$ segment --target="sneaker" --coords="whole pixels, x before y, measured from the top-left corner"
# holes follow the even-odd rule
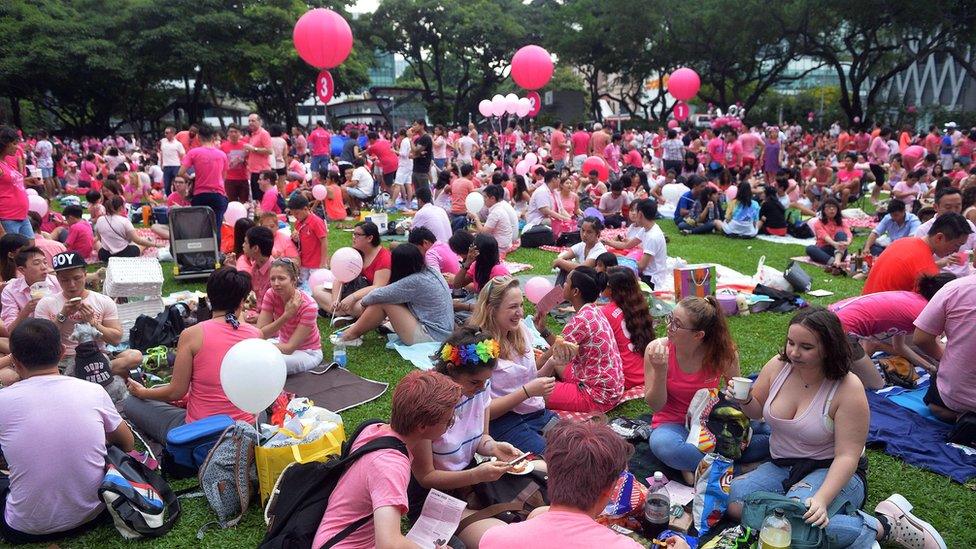
[[[913,506],[901,494],[894,494],[878,504],[875,509],[875,514],[885,518],[891,528],[883,541],[890,542],[909,549],[947,549],[946,543],[936,529],[911,513]]]
[[[334,333],[330,337],[330,341],[333,346],[340,345],[347,347],[358,347],[362,345],[363,341],[361,337],[356,338],[351,340],[342,340],[343,335],[345,331],[339,331]]]

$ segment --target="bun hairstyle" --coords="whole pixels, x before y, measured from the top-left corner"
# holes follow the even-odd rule
[[[572,287],[580,292],[581,297],[585,303],[592,303],[596,301],[605,288],[607,283],[607,277],[605,273],[598,272],[594,268],[586,266],[580,266],[574,269],[569,274],[568,280],[571,280]]]
[[[493,369],[497,364],[497,359],[499,355],[499,346],[496,340],[489,334],[473,327],[459,327],[446,340],[434,358],[437,360],[434,367],[435,371],[445,374],[453,378],[460,374],[472,374],[482,369]]]

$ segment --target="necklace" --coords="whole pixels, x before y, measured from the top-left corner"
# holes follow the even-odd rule
[[[809,389],[810,387],[810,383],[806,382],[803,378],[802,372],[794,367],[794,370],[797,374],[803,384],[803,385],[805,389]]]

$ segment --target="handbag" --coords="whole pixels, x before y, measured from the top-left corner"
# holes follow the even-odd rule
[[[795,549],[813,549],[827,547],[828,541],[823,529],[809,524],[803,518],[807,510],[806,505],[798,500],[774,493],[760,491],[746,496],[743,507],[741,523],[757,532],[761,530],[765,518],[778,509],[782,510],[791,526],[791,547]],[[827,509],[828,518],[840,513],[849,505],[840,498],[836,498]]]
[[[809,274],[796,262],[791,260],[783,274],[784,278],[792,287],[794,291],[801,293],[809,291],[812,285],[812,280]]]
[[[286,446],[275,447],[255,446],[255,458],[261,502],[263,506],[271,495],[280,475],[290,465],[294,463],[303,464],[313,462],[326,462],[329,456],[341,454],[342,445],[346,438],[341,418],[336,421],[337,428],[310,442]],[[299,439],[298,434],[293,435]]]
[[[676,302],[686,297],[704,297],[715,294],[716,288],[716,267],[712,264],[693,264],[674,268],[673,272],[675,293]]]
[[[779,290],[792,292],[793,288],[791,284],[787,282],[782,272],[765,265],[766,256],[764,255],[759,258],[756,272],[753,278],[753,282],[758,285],[762,285]]]

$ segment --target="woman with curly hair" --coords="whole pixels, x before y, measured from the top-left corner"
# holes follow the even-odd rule
[[[607,287],[603,294],[611,300],[600,309],[610,324],[619,351],[622,363],[625,389],[644,384],[644,352],[647,346],[654,338],[653,321],[648,308],[646,299],[640,289],[636,275],[632,269],[618,266],[607,268]]]

